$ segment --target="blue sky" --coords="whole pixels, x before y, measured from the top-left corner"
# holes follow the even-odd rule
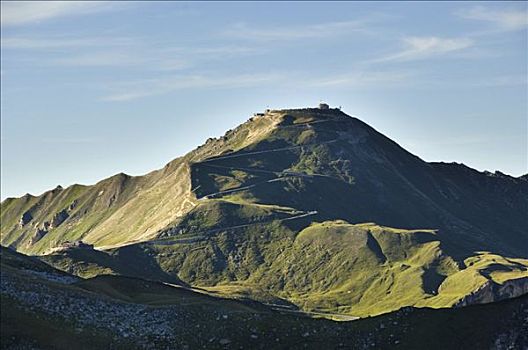
[[[219,136],[268,106],[274,108],[312,106],[323,100],[363,120],[426,161],[457,161],[480,170],[501,171],[516,176],[528,173],[527,116],[527,36],[528,17],[527,2],[197,2],[1,2],[1,198],[31,193],[36,195],[59,184],[65,186],[75,183],[91,184],[121,171],[137,176],[157,168],[203,143],[208,137]]]

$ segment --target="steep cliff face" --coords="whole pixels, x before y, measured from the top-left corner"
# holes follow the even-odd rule
[[[517,297],[528,293],[528,277],[522,277],[524,278],[519,278],[508,280],[501,284],[494,282],[491,280],[487,281],[474,291],[459,300],[454,306],[459,307],[475,304],[489,303]]]

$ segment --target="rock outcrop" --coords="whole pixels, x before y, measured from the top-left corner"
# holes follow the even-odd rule
[[[457,307],[467,306],[473,304],[489,303],[517,297],[528,293],[528,277],[514,279],[506,281],[502,284],[495,283],[490,280],[485,283],[479,288],[468,295],[459,300],[454,306]]]
[[[51,221],[50,229],[51,228],[55,228],[61,225],[69,216],[68,210],[64,209],[54,215]]]
[[[52,252],[56,252],[63,251],[71,249],[94,249],[94,245],[85,243],[84,242],[79,240],[77,241],[68,241],[64,242],[60,245],[59,246],[52,249]]]
[[[30,245],[32,245],[36,243],[44,237],[48,232],[47,230],[41,228],[37,228],[34,234],[31,238],[29,242]]]

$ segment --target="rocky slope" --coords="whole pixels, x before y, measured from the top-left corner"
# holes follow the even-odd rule
[[[77,349],[115,348],[140,349],[167,348],[196,349],[282,348],[295,349],[363,349],[367,348],[388,349],[398,348],[411,349],[476,349],[522,349],[528,345],[528,301],[526,297],[494,304],[443,310],[405,308],[386,315],[350,322],[338,322],[312,318],[287,308],[276,310],[264,305],[244,300],[229,300],[212,297],[195,291],[144,280],[114,276],[102,276],[87,280],[82,280],[53,269],[32,258],[2,249],[1,258],[0,298],[2,310],[0,317],[0,344],[2,348]]]

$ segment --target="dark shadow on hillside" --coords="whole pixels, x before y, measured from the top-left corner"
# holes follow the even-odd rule
[[[423,286],[424,291],[429,294],[438,294],[438,288],[447,277],[448,276],[440,275],[437,271],[437,266],[430,266],[429,268],[425,269],[422,276]]]
[[[366,234],[367,234],[367,239],[366,244],[369,249],[375,254],[380,261],[382,263],[386,262],[387,258],[383,252],[382,248],[381,247],[377,241],[373,236],[370,231],[369,229]]]
[[[148,253],[148,247],[139,244],[137,245],[130,245],[118,249],[111,255],[114,260],[114,267],[115,271],[124,276],[138,277],[150,280],[166,282],[188,286],[185,282],[181,281],[177,276],[169,274],[162,270],[154,256],[156,255]]]

